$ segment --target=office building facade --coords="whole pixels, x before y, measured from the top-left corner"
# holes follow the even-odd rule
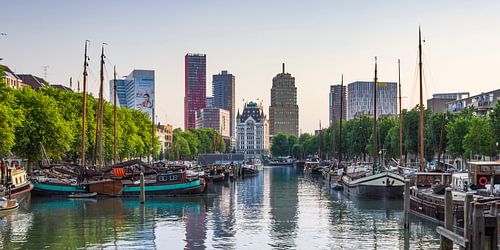
[[[155,99],[155,74],[154,70],[140,70],[136,69],[123,79],[117,79],[117,98],[119,106],[125,107],[131,109],[138,109],[147,114],[152,118]],[[114,80],[109,80],[110,92],[110,98],[112,104],[114,101],[113,95],[114,93]]]
[[[342,100],[342,119],[346,121],[347,113],[347,107],[346,90],[346,86],[342,86],[340,84],[336,85],[331,85],[330,87],[329,100],[329,124],[331,125],[335,123],[340,120],[341,114],[341,98]]]
[[[349,120],[360,116],[368,115],[373,116],[373,88],[374,82],[357,81],[348,84],[348,118]],[[377,87],[377,115],[378,117],[397,114],[397,82],[378,82]]]
[[[213,101],[214,107],[224,109],[229,111],[230,115],[230,137],[234,137],[235,129],[235,77],[231,74],[224,70],[219,74],[213,75],[212,85]]]
[[[269,125],[261,104],[259,105],[253,101],[245,104],[242,114],[238,113],[236,117],[237,122],[236,129],[236,152],[245,154],[245,158],[259,158],[269,153]]]
[[[211,107],[213,108],[205,108],[197,110],[196,115],[196,128],[211,128],[219,132],[224,139],[227,140],[230,138],[230,113],[228,110],[217,108]]]
[[[294,135],[298,136],[299,130],[299,108],[297,104],[297,89],[295,85],[295,78],[288,73],[285,73],[285,66],[283,63],[283,72],[278,74],[273,78],[273,82],[271,90],[271,104],[269,108],[269,115],[270,135],[272,136],[278,133],[282,133],[286,135]]]
[[[432,98],[427,100],[427,104],[426,108],[430,109],[433,113],[442,112],[446,111],[446,104],[452,101],[457,100],[458,100],[470,97],[470,93],[468,92],[460,92],[456,93],[441,93],[433,94]]]
[[[185,55],[185,86],[184,109],[184,127],[186,131],[192,128],[196,128],[196,110],[202,109],[206,107],[206,54],[193,54],[189,53]]]

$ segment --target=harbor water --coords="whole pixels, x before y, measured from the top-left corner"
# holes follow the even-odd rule
[[[175,198],[148,198],[143,206],[137,199],[113,198],[81,199],[76,200],[32,197],[22,203],[18,211],[0,219],[0,249],[73,249],[78,248],[103,249],[432,249],[439,248],[439,238],[435,231],[435,224],[411,216],[411,231],[405,231],[402,224],[403,208],[402,201],[362,200],[344,196],[341,191],[333,191],[320,180],[304,174],[301,170],[290,167],[265,167],[258,176],[227,183],[215,183],[210,186],[209,195],[203,197]]]

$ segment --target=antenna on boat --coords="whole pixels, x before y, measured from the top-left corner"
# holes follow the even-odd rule
[[[422,47],[421,30],[419,25],[419,46],[418,44],[419,52],[419,78],[420,86],[419,84],[420,94],[420,100],[419,104],[420,118],[419,128],[420,134],[420,170],[422,173],[425,169],[424,154],[424,116],[423,95],[423,82],[422,55]]]
[[[84,61],[83,80],[83,84],[82,103],[83,107],[82,124],[82,139],[81,160],[81,166],[82,176],[83,178],[83,173],[85,169],[85,165],[86,159],[85,155],[86,151],[86,100],[86,96],[87,76],[88,76],[87,69],[88,64],[87,62],[89,58],[88,59],[87,52],[87,46],[90,41],[86,39],[85,43],[84,56]],[[79,85],[78,83],[78,87],[79,89]]]
[[[377,80],[378,82],[377,73],[377,57],[375,57],[375,66],[374,75],[373,96],[373,111],[374,109],[373,118],[373,153],[372,151],[373,157],[373,167],[372,171],[374,175],[376,171],[377,157],[377,107]]]

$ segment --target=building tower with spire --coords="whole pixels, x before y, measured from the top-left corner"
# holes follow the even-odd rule
[[[285,65],[283,62],[283,68],[282,73],[277,74],[273,79],[273,82],[271,90],[271,104],[269,108],[270,128],[270,135],[271,137],[279,133],[282,133],[286,135],[294,135],[298,136],[299,128],[299,108],[297,104],[297,89],[295,85],[295,78],[290,73],[286,73],[285,69]]]

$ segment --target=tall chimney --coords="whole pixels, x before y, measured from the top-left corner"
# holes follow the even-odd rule
[[[285,71],[285,63],[282,63],[283,73],[284,75]]]

